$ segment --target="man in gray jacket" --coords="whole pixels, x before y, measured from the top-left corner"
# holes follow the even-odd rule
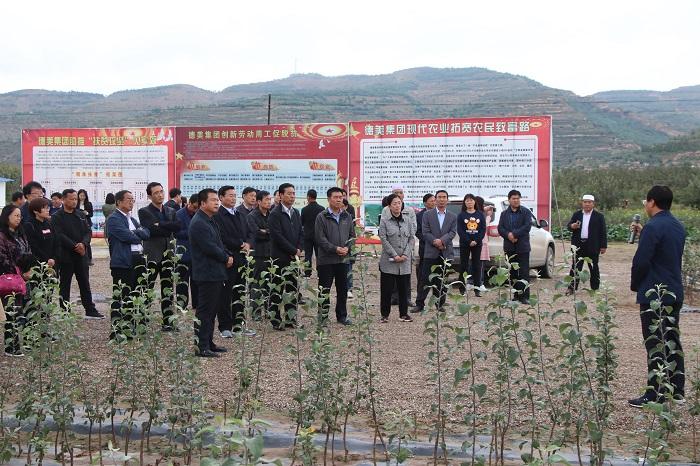
[[[320,319],[324,322],[328,317],[330,302],[329,292],[334,280],[337,294],[335,311],[337,320],[340,324],[347,325],[351,324],[351,320],[347,316],[347,301],[348,295],[346,263],[349,259],[352,241],[355,237],[353,218],[343,208],[343,190],[335,186],[327,190],[329,208],[317,215],[315,223],[315,242],[317,246],[317,270],[322,296],[319,308]]]
[[[416,306],[411,312],[422,312],[428,292],[428,286],[432,288],[435,295],[439,297],[439,304],[440,310],[444,306],[447,290],[439,275],[429,282],[430,274],[436,273],[431,270],[436,265],[441,267],[447,262],[451,261],[454,255],[452,241],[456,234],[457,216],[447,210],[447,206],[449,198],[447,191],[443,190],[438,190],[435,195],[436,201],[436,209],[427,210],[423,215],[421,228],[425,249],[423,263],[421,270],[423,282],[427,285],[419,294],[416,299]],[[436,269],[437,274],[441,274],[441,269]]]

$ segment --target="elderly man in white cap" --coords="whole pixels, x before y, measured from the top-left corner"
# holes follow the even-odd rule
[[[587,194],[582,196],[581,201],[582,209],[575,212],[566,226],[572,233],[571,244],[577,248],[569,275],[573,277],[566,294],[571,294],[577,289],[579,280],[576,272],[583,270],[584,258],[590,258],[589,268],[590,272],[590,285],[592,290],[597,290],[600,285],[599,256],[606,253],[607,245],[607,230],[604,215],[594,209],[595,199],[593,195]]]

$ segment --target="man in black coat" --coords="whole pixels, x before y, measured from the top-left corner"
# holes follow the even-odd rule
[[[270,233],[268,224],[269,214],[272,202],[272,197],[269,192],[262,190],[256,192],[257,208],[252,211],[246,218],[248,225],[248,237],[247,241],[251,246],[254,259],[255,260],[253,272],[252,295],[256,305],[254,312],[254,320],[260,320],[264,312],[268,312],[266,306],[262,303],[257,302],[260,297],[262,288],[269,285],[266,281],[262,281],[263,276],[263,272],[268,271],[270,267]]]
[[[570,274],[573,278],[568,287],[567,294],[572,294],[579,284],[578,272],[582,271],[584,263],[584,258],[589,258],[590,284],[592,290],[598,290],[600,285],[599,256],[606,253],[607,245],[607,230],[604,215],[594,209],[595,199],[593,195],[585,194],[581,201],[582,209],[575,212],[566,226],[572,233],[571,244],[577,248],[573,258]]]
[[[191,220],[188,234],[191,239],[192,278],[197,282],[199,297],[196,312],[196,318],[200,322],[195,324],[195,334],[197,338],[197,354],[202,357],[218,357],[217,353],[226,351],[226,349],[215,345],[213,341],[214,323],[222,302],[230,300],[225,286],[228,276],[227,270],[234,267],[234,259],[224,246],[219,228],[213,218],[219,209],[219,199],[215,190],[211,189],[205,189],[199,192],[200,208]]]
[[[509,207],[502,212],[499,219],[498,230],[500,235],[504,240],[503,251],[510,259],[511,264],[518,263],[518,269],[510,268],[510,279],[513,286],[516,290],[515,299],[524,304],[528,304],[530,292],[529,287],[529,258],[531,250],[529,234],[532,224],[532,213],[526,208],[521,206],[521,193],[517,190],[511,190],[508,194]]]
[[[296,313],[298,296],[297,283],[298,277],[291,273],[291,264],[302,255],[301,251],[303,236],[301,217],[299,213],[293,206],[295,199],[295,187],[289,183],[283,183],[279,188],[280,202],[270,213],[268,223],[270,229],[271,243],[271,257],[278,268],[277,273],[273,278],[273,285],[280,288],[273,293],[272,305],[275,312],[273,323],[274,329],[283,330],[285,326],[290,327],[296,325],[297,319]],[[283,300],[283,295],[289,295],[289,302],[284,305],[285,312],[283,317],[280,310]]]
[[[144,241],[144,254],[149,268],[148,285],[151,290],[155,285],[156,278],[160,275],[161,295],[161,307],[163,318],[163,331],[172,331],[170,320],[174,312],[173,307],[172,270],[173,264],[172,259],[173,255],[172,240],[181,227],[181,223],[176,217],[176,211],[164,205],[165,194],[163,186],[157,182],[150,182],[146,188],[147,194],[151,201],[149,205],[138,210],[139,223],[150,232],[150,238]]]
[[[234,256],[234,266],[228,270],[228,278],[225,285],[228,299],[223,300],[218,315],[220,333],[223,338],[232,338],[235,333],[242,332],[249,337],[255,335],[255,331],[245,328],[243,301],[244,297],[246,256],[250,250],[250,245],[247,241],[247,215],[240,212],[235,208],[236,192],[234,187],[228,185],[220,188],[218,194],[221,205],[214,219],[220,230],[224,247]]]
[[[59,272],[59,282],[61,302],[65,304],[70,302],[70,292],[73,275],[75,275],[80,291],[81,302],[85,310],[87,319],[104,319],[103,315],[98,312],[93,301],[89,279],[89,271],[87,254],[87,249],[91,236],[91,229],[85,216],[81,211],[77,209],[78,201],[77,192],[73,189],[65,189],[63,193],[63,208],[54,214],[51,221],[57,239],[59,251],[57,257]]]
[[[304,258],[307,265],[306,276],[310,278],[312,271],[312,258],[317,247],[314,239],[315,223],[317,215],[325,210],[324,208],[317,203],[317,191],[311,188],[307,193],[307,205],[301,209],[301,218],[303,227],[304,245]]]

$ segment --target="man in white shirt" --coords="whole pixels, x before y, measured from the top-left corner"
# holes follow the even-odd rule
[[[605,254],[607,247],[607,230],[604,215],[595,209],[595,199],[593,195],[587,194],[581,197],[582,209],[575,212],[566,226],[572,233],[571,243],[576,249],[573,259],[570,274],[573,278],[568,287],[567,294],[572,294],[579,286],[579,273],[583,268],[584,258],[590,258],[589,268],[590,272],[590,284],[592,290],[597,290],[600,285],[600,273],[598,263],[600,254]]]

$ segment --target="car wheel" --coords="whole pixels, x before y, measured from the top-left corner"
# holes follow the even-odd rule
[[[554,248],[551,244],[549,247],[548,245],[545,261],[545,265],[539,269],[541,278],[552,278],[554,274],[554,263],[555,253]]]

